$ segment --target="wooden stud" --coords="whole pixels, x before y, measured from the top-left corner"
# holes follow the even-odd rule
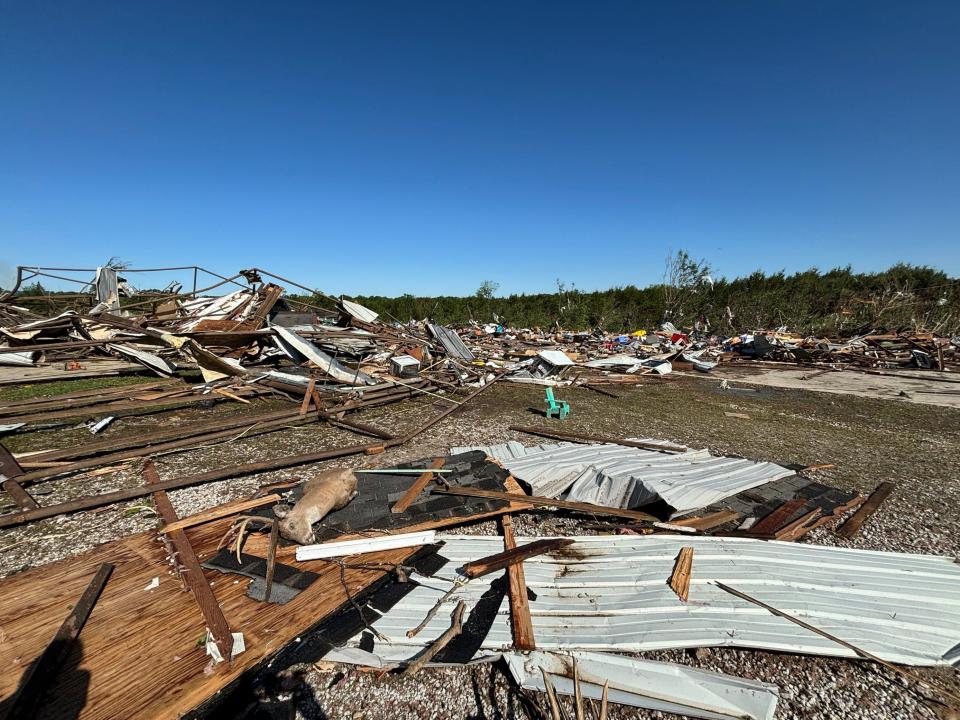
[[[229,625],[211,588],[205,577],[195,552],[183,529],[164,534],[175,551],[174,564],[183,583],[192,592],[213,640],[225,661],[231,662],[234,640]],[[165,492],[161,490],[154,493],[153,497],[160,517],[167,525],[177,522],[178,518]],[[144,467],[143,474],[147,484],[160,484],[160,478],[152,461],[148,461]]]
[[[311,401],[313,397],[315,382],[315,378],[309,378],[308,385],[306,391],[305,391],[299,413],[300,415],[304,415],[308,412]]]
[[[528,544],[466,563],[462,568],[463,573],[472,579],[478,577],[507,568],[533,557],[555,551],[573,544],[575,540],[565,538],[534,541]]]
[[[522,563],[516,563],[508,566],[509,595],[513,644],[517,650],[535,650],[536,646],[530,611],[524,572]],[[505,551],[511,551],[516,549],[511,515],[504,515],[501,519],[501,525],[504,541]]]
[[[264,601],[269,602],[271,594],[276,563],[276,553],[279,536],[279,520],[275,517],[272,523],[268,550],[267,563],[265,582],[265,590]]]

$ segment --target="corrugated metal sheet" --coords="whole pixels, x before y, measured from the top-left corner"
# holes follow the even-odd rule
[[[430,332],[443,346],[448,355],[459,358],[468,362],[473,362],[475,357],[456,332],[452,330],[439,325],[428,323],[427,326]]]
[[[502,444],[486,446],[459,446],[450,448],[450,454],[454,455],[466,452],[478,450],[502,464],[508,461],[523,457],[532,453],[554,450],[564,447],[574,446],[574,443],[563,443],[526,446],[516,441],[510,441]]]
[[[546,650],[607,650],[627,652],[708,646],[729,646],[847,657],[854,654],[846,648],[727,593],[711,583],[717,579],[891,662],[920,665],[957,663],[960,644],[960,568],[952,558],[843,549],[820,546],[730,538],[658,536],[581,537],[559,557],[541,556],[524,562],[526,582],[537,598],[529,602],[537,647]],[[441,610],[420,634],[410,640],[405,635],[452,586],[456,568],[467,562],[503,550],[501,537],[445,536],[442,554],[452,561],[433,578],[426,578],[374,625],[390,642],[377,641],[374,652],[388,656],[411,655],[441,634],[449,624],[449,611]],[[689,601],[683,604],[666,584],[682,546],[695,548]],[[511,645],[508,602],[505,598],[482,647],[503,650]],[[462,598],[471,609],[498,573],[470,581],[450,597],[450,604]],[[521,537],[519,544],[534,540]]]
[[[742,491],[795,474],[791,470],[770,462],[756,462],[744,459],[712,456],[705,450],[689,450],[683,453],[671,454],[617,445],[588,445],[567,443],[520,452],[516,442],[508,447],[494,446],[483,449],[500,462],[516,477],[529,484],[536,495],[628,508],[639,507],[661,499],[675,509],[677,515],[706,506]],[[657,443],[652,439],[640,439],[644,442]]]
[[[574,696],[573,665],[575,660],[583,697],[598,700],[602,697],[604,684],[609,688],[609,702],[710,720],[772,720],[779,697],[778,688],[774,685],[676,664],[597,653],[576,652],[567,654],[534,651],[527,653],[503,653],[512,675],[523,688],[546,692],[541,669],[551,674],[551,682],[558,693]]]

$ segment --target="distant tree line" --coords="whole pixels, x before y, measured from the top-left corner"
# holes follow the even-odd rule
[[[950,335],[960,331],[960,279],[928,267],[899,264],[879,273],[854,273],[849,266],[824,272],[814,269],[792,274],[756,272],[733,280],[712,277],[709,265],[682,252],[669,257],[663,282],[642,288],[631,285],[586,293],[557,280],[557,292],[495,297],[497,283],[486,280],[473,295],[428,297],[406,294],[398,297],[358,296],[350,298],[380,313],[387,320],[431,319],[442,324],[455,324],[499,322],[508,327],[622,330],[657,327],[668,320],[679,328],[695,328],[719,334],[784,327],[792,331],[813,334],[846,334],[877,329],[927,331]]]

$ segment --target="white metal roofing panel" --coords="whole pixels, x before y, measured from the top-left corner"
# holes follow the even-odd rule
[[[597,653],[575,652],[562,654],[536,651],[522,653],[514,652],[503,654],[510,672],[522,687],[545,692],[545,683],[541,670],[551,674],[551,682],[558,693],[574,696],[573,667],[575,661],[583,697],[599,700],[603,695],[604,685],[608,687],[610,702],[710,720],[772,720],[779,697],[778,687],[770,684],[676,664]]]
[[[543,555],[524,562],[526,584],[537,596],[529,603],[537,647],[546,650],[609,650],[627,652],[707,646],[732,646],[853,658],[852,651],[727,593],[711,583],[718,580],[891,662],[916,665],[956,663],[960,636],[960,567],[947,557],[878,552],[746,539],[658,535],[581,537],[559,555]],[[440,611],[413,640],[405,635],[452,586],[462,563],[502,551],[501,537],[444,536],[443,554],[451,562],[433,578],[416,578],[422,583],[374,624],[389,640],[392,656],[407,646],[410,655],[440,635],[449,626],[449,612]],[[695,548],[688,603],[681,602],[667,584],[681,546]],[[501,650],[511,645],[509,603],[506,597],[482,647]],[[470,609],[498,575],[494,574],[469,581],[449,598],[451,604],[462,598]],[[518,538],[519,545],[535,538]]]
[[[553,450],[574,445],[574,443],[545,444],[527,447],[515,440],[500,444],[487,446],[455,446],[450,449],[450,454],[453,455],[471,451],[482,451],[489,457],[501,463],[523,457],[531,453]]]
[[[340,303],[344,310],[353,317],[364,322],[371,323],[375,321],[380,316],[376,312],[360,304],[341,298]]]
[[[637,507],[662,499],[679,514],[704,507],[736,493],[795,474],[790,470],[774,463],[711,456],[707,450],[689,450],[683,453],[673,454],[617,445],[568,445],[537,452],[528,452],[520,457],[501,461],[512,474],[530,485],[534,494],[617,507]]]

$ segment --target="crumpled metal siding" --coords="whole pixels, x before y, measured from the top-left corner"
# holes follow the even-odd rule
[[[474,355],[455,331],[439,325],[428,323],[427,327],[430,332],[443,346],[447,354],[461,359],[467,362],[472,362],[476,359]]]
[[[792,475],[793,471],[773,463],[712,456],[707,450],[689,450],[683,453],[671,454],[611,444],[603,445],[564,444],[539,450],[529,449],[521,455],[513,445],[503,450],[498,445],[486,449],[515,476],[532,486],[533,494],[617,507],[631,508],[663,500],[680,514],[706,506],[742,491]],[[642,442],[657,443],[652,438]]]
[[[597,653],[572,652],[563,654],[534,651],[525,653],[513,652],[503,654],[510,672],[523,688],[546,692],[545,684],[541,669],[551,674],[551,682],[559,694],[575,695],[572,666],[576,661],[582,697],[598,700],[602,698],[604,685],[608,686],[609,702],[710,720],[772,720],[779,697],[778,688],[771,684],[676,664]]]
[[[682,536],[605,536],[579,538],[558,557],[547,555],[524,561],[526,584],[537,596],[529,603],[537,648],[548,650],[640,651],[711,646],[742,647],[855,658],[853,651],[731,595],[711,583],[718,580],[891,662],[920,666],[956,663],[956,648],[960,640],[960,567],[947,557],[878,552],[746,539]],[[373,625],[390,640],[388,647],[378,640],[374,652],[396,656],[408,648],[408,657],[440,635],[449,626],[449,612],[441,610],[413,640],[405,635],[453,584],[455,569],[468,561],[502,551],[501,537],[444,536],[443,555],[452,561],[433,578],[415,578],[422,583]],[[667,584],[681,546],[694,547],[689,602],[681,602]],[[505,599],[482,647],[497,650],[511,646],[509,602]],[[471,580],[450,597],[451,608],[461,597],[471,609],[497,574]],[[535,538],[518,538],[519,545]]]

